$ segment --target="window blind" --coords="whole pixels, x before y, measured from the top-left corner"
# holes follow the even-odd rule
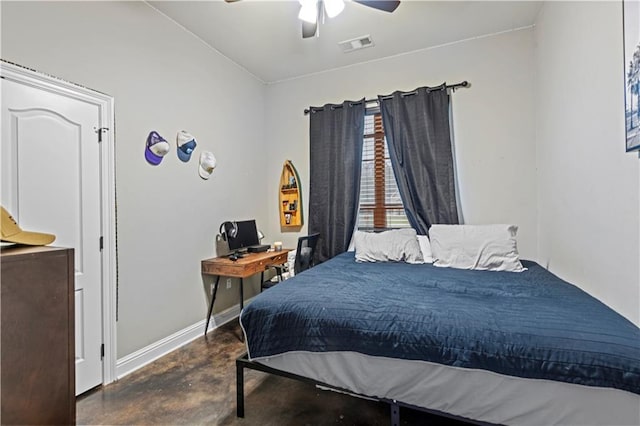
[[[381,114],[375,114],[365,115],[361,180],[359,206],[358,229],[365,231],[374,231],[396,228],[411,227],[406,217],[388,153],[388,149],[384,133]]]

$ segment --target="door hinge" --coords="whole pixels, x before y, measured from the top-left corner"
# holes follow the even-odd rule
[[[100,352],[101,356],[101,359],[104,359],[105,353],[105,345],[103,344],[101,344]]]
[[[99,249],[102,251],[104,247],[104,237],[102,236],[100,236],[99,241]]]
[[[101,143],[102,141],[102,135],[103,133],[108,131],[110,129],[107,127],[99,127],[101,128],[94,127],[94,131],[97,133],[98,137],[98,143]]]

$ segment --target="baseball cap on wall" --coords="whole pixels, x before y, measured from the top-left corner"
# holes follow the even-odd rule
[[[22,230],[15,220],[4,208],[0,206],[1,212],[0,232],[2,241],[28,245],[33,245],[37,246],[50,244],[56,239],[55,235],[51,234],[26,231]]]
[[[146,161],[153,165],[159,165],[164,156],[169,152],[170,146],[168,142],[161,136],[155,131],[151,131],[148,136],[146,142],[145,155]]]
[[[202,179],[209,179],[215,167],[216,167],[217,161],[215,157],[210,151],[205,151],[200,154],[199,174]]]
[[[177,133],[177,155],[180,160],[184,162],[188,162],[190,160],[192,152],[194,151],[197,145],[195,138],[186,131],[183,130]]]

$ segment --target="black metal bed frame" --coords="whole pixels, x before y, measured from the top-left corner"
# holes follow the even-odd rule
[[[277,369],[252,361],[248,360],[248,354],[245,353],[236,359],[236,377],[237,407],[236,411],[237,417],[244,418],[244,370],[245,368],[259,371],[311,384],[317,387],[324,388],[353,396],[386,403],[390,405],[391,426],[400,426],[400,407],[403,407],[457,420],[477,425],[490,426],[490,423],[482,422],[457,416],[447,413],[416,406],[399,401],[360,394],[346,389],[320,382],[316,380]]]

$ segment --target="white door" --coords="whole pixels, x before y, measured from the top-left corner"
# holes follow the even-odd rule
[[[3,78],[2,83],[1,203],[14,217],[23,229],[56,234],[55,246],[75,248],[75,299],[76,395],[103,383],[101,347],[102,343],[102,284],[100,239],[101,235],[101,149],[95,129],[100,127],[100,106],[62,94]]]

